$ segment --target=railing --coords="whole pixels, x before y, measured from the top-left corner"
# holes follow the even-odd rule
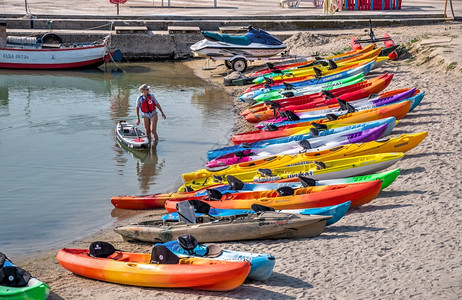
[[[403,0],[344,0],[344,9],[347,10],[397,10],[401,9],[401,1]]]

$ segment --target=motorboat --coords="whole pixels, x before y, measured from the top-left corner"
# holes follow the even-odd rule
[[[258,57],[270,57],[280,53],[287,47],[284,43],[264,30],[254,28],[249,26],[248,31],[245,35],[237,36],[233,36],[206,31],[201,32],[205,38],[204,39],[194,44],[190,47],[195,57],[228,57],[243,56],[247,58]]]

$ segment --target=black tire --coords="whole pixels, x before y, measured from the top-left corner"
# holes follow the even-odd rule
[[[227,68],[228,69],[232,69],[232,65],[230,61],[229,60],[225,60],[224,63]]]
[[[53,33],[45,33],[41,38],[43,44],[62,44],[63,42],[61,38],[57,35]]]
[[[231,62],[232,66],[232,68],[234,71],[243,72],[247,69],[247,63],[246,59],[242,58],[236,58]]]

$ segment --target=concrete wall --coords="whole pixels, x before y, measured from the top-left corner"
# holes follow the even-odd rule
[[[185,59],[190,57],[190,46],[203,38],[201,34],[187,33],[189,34],[155,34],[149,31],[148,34],[117,34],[112,36],[111,46],[121,50],[127,60],[170,60]]]

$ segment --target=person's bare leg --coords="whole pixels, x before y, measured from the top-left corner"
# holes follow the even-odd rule
[[[151,139],[152,141],[151,132],[151,120],[146,117],[143,117],[143,122],[147,137],[148,138],[149,146],[151,145]]]
[[[157,126],[158,118],[158,114],[156,113],[150,120],[151,130],[154,140],[154,141],[158,141]]]

